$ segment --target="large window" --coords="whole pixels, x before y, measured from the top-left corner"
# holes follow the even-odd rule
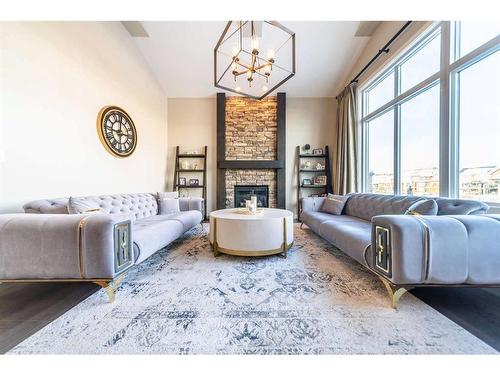
[[[500,202],[500,97],[499,93],[500,83],[500,52],[496,52],[458,73],[459,101],[458,119],[459,131],[459,197],[468,198],[478,199],[489,202]]]
[[[437,22],[416,40],[387,67],[367,83],[360,87],[362,139],[362,178],[364,191],[410,195],[447,196],[480,199],[493,204],[500,204],[500,27],[494,22]]]
[[[366,97],[366,103],[368,111],[370,112],[378,108],[389,101],[394,98],[394,92],[395,76],[394,72],[390,72],[389,74],[382,78],[376,83],[375,83],[371,89],[367,91]]]
[[[402,104],[400,108],[401,124],[401,184],[400,193],[407,195],[428,195],[435,196],[439,195],[439,90],[440,86],[437,84]]]
[[[438,72],[440,67],[440,34],[431,34],[430,38],[422,43],[421,48],[416,48],[414,54],[410,54],[408,60],[401,64],[400,70],[401,82],[401,93],[406,91],[430,76],[434,73]]]
[[[369,132],[368,139],[369,148],[368,167],[369,191],[375,193],[390,194],[394,189],[394,175],[393,171],[394,165],[394,139],[393,135],[394,119],[392,111],[378,117],[370,122],[368,128]]]

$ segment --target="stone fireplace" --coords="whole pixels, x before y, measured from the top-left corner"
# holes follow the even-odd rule
[[[260,201],[263,207],[284,208],[285,202],[285,93],[279,93],[274,97],[268,97],[262,100],[258,100],[241,97],[227,97],[222,93],[217,95],[217,209],[244,206],[244,200],[249,199],[248,193],[242,190],[254,188],[261,194]],[[241,187],[242,193],[237,195]]]

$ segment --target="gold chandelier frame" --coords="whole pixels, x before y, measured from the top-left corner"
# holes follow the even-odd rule
[[[276,21],[262,21],[268,24],[278,28],[290,35],[290,38],[285,41],[285,45],[290,39],[291,43],[291,48],[292,66],[291,71],[281,68],[289,73],[287,76],[272,87],[268,89],[260,96],[253,95],[221,84],[221,80],[230,72],[235,79],[240,76],[246,74],[250,88],[252,83],[254,74],[262,76],[268,81],[271,74],[272,68],[276,62],[274,57],[267,59],[265,63],[258,63],[258,50],[253,48],[251,52],[246,51],[241,48],[242,30],[243,26],[250,22],[252,39],[254,36],[254,21],[230,21],[229,20],[214,49],[214,83],[215,87],[219,88],[241,95],[260,100],[264,98],[295,75],[296,68],[295,49],[295,33]],[[240,48],[236,55],[232,57],[230,62],[218,79],[217,61],[218,59],[217,53],[219,48],[224,42],[229,29],[234,22],[240,22],[239,27],[228,38],[238,31],[240,34]],[[243,64],[238,57],[241,52],[251,54],[251,65]],[[238,70],[238,68],[243,68],[243,70]]]

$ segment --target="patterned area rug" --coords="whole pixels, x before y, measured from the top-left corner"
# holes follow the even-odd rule
[[[498,353],[489,346],[410,294],[402,297],[399,310],[391,310],[384,286],[371,273],[307,229],[295,228],[295,245],[290,251],[287,259],[277,256],[262,258],[245,258],[222,255],[214,259],[206,237],[208,227],[194,229],[129,272],[114,304],[108,304],[103,291],[99,291],[16,347],[9,353],[92,354],[334,354],[387,353],[401,354],[414,353]]]

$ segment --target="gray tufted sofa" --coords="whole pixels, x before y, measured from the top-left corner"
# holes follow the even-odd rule
[[[158,250],[166,246],[202,221],[203,198],[179,198],[180,212],[166,215],[159,215],[156,195],[148,193],[132,194],[108,195],[73,198],[78,201],[77,212],[69,212],[75,210],[74,205],[68,205],[69,198],[39,200],[27,203],[24,207],[26,213],[43,215],[11,214],[0,215],[0,282],[83,281],[92,281],[104,287],[108,293],[110,300],[114,300],[114,292],[125,271],[135,264],[142,262]]]
[[[302,210],[300,218],[303,224],[379,276],[389,292],[394,308],[399,298],[408,289],[417,286],[500,286],[500,215],[485,215],[489,207],[485,204],[477,201],[442,198],[434,198],[438,207],[437,216],[402,215],[412,204],[426,198],[415,196],[401,196],[357,193],[349,195],[341,215],[333,215],[320,211],[325,198],[302,198]]]

